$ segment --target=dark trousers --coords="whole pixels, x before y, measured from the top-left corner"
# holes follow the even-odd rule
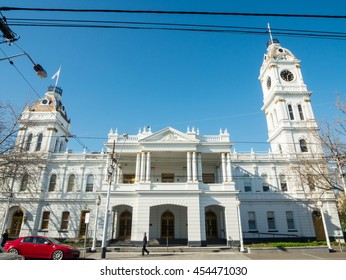
[[[146,245],[144,244],[142,248],[142,254],[143,256],[145,251],[148,255],[149,253],[150,252],[146,249]]]

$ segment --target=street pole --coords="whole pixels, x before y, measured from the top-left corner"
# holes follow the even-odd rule
[[[115,139],[113,142],[113,146],[111,156],[111,161],[110,165],[108,169],[108,179],[109,183],[108,188],[106,202],[105,215],[103,231],[102,245],[101,252],[101,258],[104,259],[106,258],[106,253],[107,247],[106,249],[107,235],[108,225],[109,215],[109,211],[110,195],[113,176],[113,175],[115,168],[116,161],[114,157],[115,143]]]
[[[245,252],[243,239],[242,228],[241,222],[240,207],[241,202],[237,199],[236,202],[238,218],[239,235],[240,239],[240,252]]]
[[[319,207],[321,214],[323,226],[325,234],[327,245],[327,246],[330,252],[331,251],[333,250],[331,246],[330,239],[329,241],[329,236],[327,227],[324,214],[323,209],[323,204],[321,200],[318,200],[317,202],[317,206]]]
[[[107,250],[106,246],[107,238],[107,234],[109,219],[109,210],[110,198],[111,186],[113,181],[114,173],[114,169],[116,172],[119,163],[120,155],[124,146],[125,143],[128,138],[128,134],[123,134],[123,141],[124,141],[122,145],[119,153],[117,158],[114,157],[115,151],[115,139],[113,142],[113,146],[111,156],[111,162],[108,169],[108,179],[109,183],[108,188],[106,202],[105,217],[104,221],[103,234],[102,243],[101,254],[101,258],[104,259],[106,258],[106,250]]]
[[[99,195],[96,200],[96,211],[94,224],[94,228],[93,241],[91,250],[92,252],[96,252],[96,248],[97,234],[98,214],[99,216],[99,207],[101,203],[101,198]]]

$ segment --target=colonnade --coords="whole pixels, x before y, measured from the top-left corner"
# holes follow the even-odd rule
[[[202,168],[202,152],[189,151],[186,153],[187,159],[187,182],[202,182],[203,175]],[[151,182],[151,151],[137,153],[136,161],[135,182]],[[225,152],[221,154],[221,165],[216,167],[217,177],[221,178],[221,182],[232,182],[231,156],[229,152]]]

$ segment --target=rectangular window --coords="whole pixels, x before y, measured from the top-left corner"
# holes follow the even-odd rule
[[[128,184],[134,184],[135,182],[135,174],[124,174],[123,177],[123,183]]]
[[[294,220],[293,216],[293,212],[291,211],[286,211],[286,217],[288,229],[289,231],[291,230],[295,230]]]
[[[300,120],[304,120],[304,116],[303,112],[302,107],[299,103],[298,106],[298,110],[300,118]]]
[[[174,182],[174,174],[172,173],[162,173],[161,176],[161,182],[170,183],[170,182]]]
[[[244,191],[247,192],[251,192],[252,190],[251,184],[247,184],[245,185],[244,186]]]
[[[294,116],[293,109],[291,104],[288,104],[288,108],[290,120],[294,120]]]
[[[249,231],[257,231],[256,219],[255,212],[251,211],[249,212],[248,213],[248,223]]]
[[[68,230],[69,220],[70,216],[70,212],[66,211],[62,213],[61,225],[60,229],[63,230]]]
[[[48,211],[44,211],[42,217],[41,230],[48,230],[50,216],[50,212]]]
[[[276,230],[275,219],[274,213],[273,211],[269,211],[267,212],[267,216],[268,230],[271,231]]]
[[[203,179],[203,183],[208,183],[206,184],[210,183],[208,184],[212,183],[215,183],[215,177],[213,173],[203,173],[202,175]]]

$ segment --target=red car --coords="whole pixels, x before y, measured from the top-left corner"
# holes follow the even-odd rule
[[[80,252],[77,248],[67,245],[65,245],[54,239],[43,236],[25,236],[12,241],[8,240],[5,245],[4,248],[8,253],[19,254],[26,258],[51,259],[55,260],[68,259],[74,259],[79,258]]]

